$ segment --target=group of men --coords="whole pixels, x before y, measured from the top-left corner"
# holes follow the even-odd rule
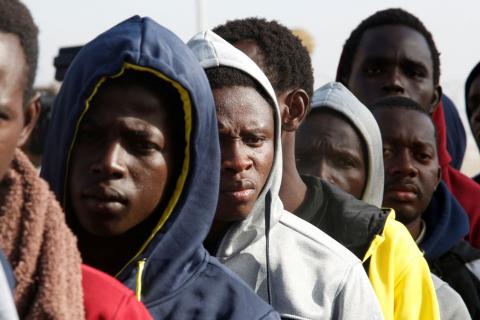
[[[54,104],[39,176],[21,149],[35,125],[40,107],[38,94],[33,90],[38,52],[37,29],[27,8],[17,0],[0,0],[0,247],[5,255],[0,272],[0,317],[7,319],[303,319],[475,319],[480,317],[480,205],[476,200],[480,186],[451,166],[447,140],[456,138],[446,121],[440,79],[439,54],[431,35],[419,19],[402,9],[383,9],[364,20],[350,35],[342,50],[336,80],[315,90],[310,55],[298,37],[280,23],[259,18],[233,20],[192,37],[186,44],[152,19],[135,16],[107,30],[84,46],[70,65]],[[480,141],[480,67],[475,67],[466,84],[467,109],[475,137]]]

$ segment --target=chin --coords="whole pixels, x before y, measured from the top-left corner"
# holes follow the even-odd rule
[[[235,210],[229,211],[231,210],[225,210],[227,211],[219,212],[217,210],[217,213],[215,217],[215,220],[228,223],[240,222],[246,220],[249,216],[251,212],[251,210],[246,211],[242,210]]]

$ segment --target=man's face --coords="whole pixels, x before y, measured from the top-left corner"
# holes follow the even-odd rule
[[[311,113],[297,132],[296,145],[296,149],[297,167],[302,174],[307,174],[319,177],[336,185],[343,190],[360,199],[363,194],[366,182],[367,168],[366,156],[364,150],[364,143],[352,126],[341,116],[332,112],[326,112],[322,110],[316,110]]]
[[[215,219],[225,222],[241,221],[248,217],[256,201],[266,182],[272,167],[274,155],[274,124],[272,108],[254,88],[248,87],[233,86],[213,90],[217,113],[221,151],[221,175],[219,200]]]
[[[469,122],[475,139],[479,144],[480,140],[480,78],[478,75],[471,85],[467,94],[467,107],[470,113]]]
[[[441,90],[439,86],[434,83],[433,76],[433,64],[431,52],[425,38],[422,34],[411,28],[399,25],[387,25],[368,29],[362,36],[356,53],[353,59],[352,68],[347,84],[349,89],[367,106],[372,105],[376,100],[388,96],[405,96],[419,103],[427,112],[431,113],[438,102]]]
[[[69,178],[69,187],[71,206],[81,226],[90,233],[101,236],[116,236],[128,231],[149,217],[156,209],[162,199],[174,171],[175,150],[172,139],[172,126],[166,108],[165,102],[149,90],[135,84],[125,85],[112,84],[101,89],[94,98],[90,109],[81,123],[74,147]]]
[[[15,149],[23,144],[27,138],[28,134],[25,129],[25,120],[23,96],[23,90],[26,83],[25,75],[26,65],[23,51],[18,37],[12,34],[0,32],[0,181],[3,180],[5,174],[10,167],[11,162],[14,156]]]
[[[398,108],[380,108],[374,110],[374,115],[379,125],[382,134],[384,155],[385,179],[383,206],[395,209],[398,220],[404,224],[408,224],[420,217],[428,206],[440,179],[440,168],[438,162],[434,127],[427,115],[422,114],[417,111]]]

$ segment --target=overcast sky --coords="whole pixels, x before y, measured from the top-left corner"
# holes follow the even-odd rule
[[[350,33],[362,20],[376,11],[391,7],[401,7],[418,16],[432,33],[441,55],[441,82],[445,93],[451,97],[464,118],[463,88],[465,79],[469,72],[480,59],[480,41],[476,41],[480,23],[479,14],[480,4],[479,0],[444,1],[418,0],[391,1],[387,0],[338,0],[334,1],[312,0],[245,0],[239,1],[223,0],[200,0],[203,4],[203,24],[209,29],[230,19],[254,16],[274,19],[291,28],[297,27],[305,29],[312,34],[315,40],[315,50],[312,57],[315,74],[316,87],[334,79],[336,68],[343,43]],[[132,1],[118,0],[23,0],[30,9],[40,29],[40,57],[37,84],[44,85],[51,83],[54,77],[53,58],[57,55],[59,47],[82,44],[119,22],[133,15],[150,16],[174,32],[186,41],[198,31],[197,9],[199,0],[177,0],[173,1],[151,0],[136,0]],[[465,171],[471,175],[480,168],[480,158],[471,141]]]

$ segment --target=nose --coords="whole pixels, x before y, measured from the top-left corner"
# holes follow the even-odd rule
[[[318,163],[317,171],[316,175],[322,179],[334,184],[335,184],[334,171],[325,159],[320,159]]]
[[[98,156],[96,160],[91,167],[91,171],[96,174],[102,174],[109,178],[116,179],[120,179],[124,177],[126,173],[126,169],[124,161],[125,151],[119,142],[115,141],[110,142],[106,143],[104,149],[99,151]]]
[[[390,175],[398,175],[407,176],[412,178],[417,176],[419,172],[415,165],[413,157],[408,150],[404,150],[396,154],[395,156],[388,160],[388,164],[386,163],[388,167]]]
[[[233,173],[237,173],[248,170],[253,166],[253,162],[246,147],[244,147],[240,141],[232,141],[228,143],[222,143],[221,148],[222,165],[222,169]]]
[[[388,94],[391,95],[403,95],[405,92],[405,88],[403,82],[403,77],[401,71],[398,67],[393,67],[390,71],[386,73],[383,85],[382,86],[382,90]]]

